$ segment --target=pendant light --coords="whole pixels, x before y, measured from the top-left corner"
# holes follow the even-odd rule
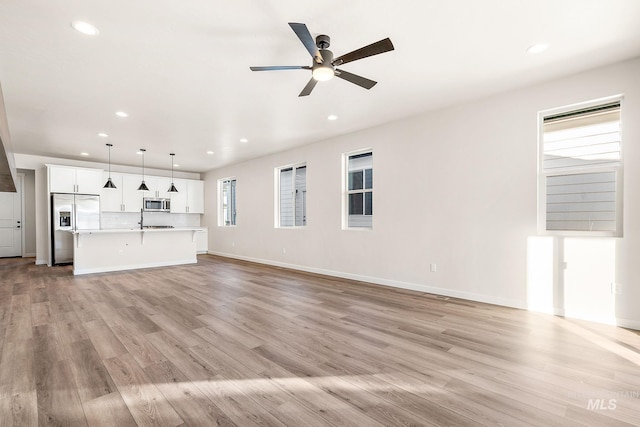
[[[178,191],[174,184],[174,175],[173,171],[174,167],[174,158],[175,154],[174,153],[170,153],[171,159],[171,184],[169,190],[168,188],[168,192],[172,193],[175,192],[177,193]]]
[[[149,189],[145,183],[144,176],[144,155],[146,151],[146,149],[140,149],[139,151],[141,152],[142,156],[142,181],[140,185],[137,190],[142,191],[149,191]]]
[[[110,174],[110,153],[112,145],[113,144],[107,143],[106,146],[108,146],[109,155],[108,160],[109,158],[108,168],[109,172],[108,173],[108,179],[103,188],[113,189],[117,188],[112,181]]]

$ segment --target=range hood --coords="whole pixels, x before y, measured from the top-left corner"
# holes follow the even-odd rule
[[[1,84],[0,85],[0,192],[16,192],[16,188],[15,183],[17,178],[14,154],[10,141],[9,130]]]

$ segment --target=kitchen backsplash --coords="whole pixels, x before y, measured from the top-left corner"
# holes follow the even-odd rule
[[[201,214],[173,214],[161,212],[144,212],[144,225],[156,226],[161,225],[170,225],[176,227],[199,227]],[[102,212],[101,217],[101,228],[106,229],[127,229],[140,227],[139,223],[140,219],[140,213],[134,213]]]

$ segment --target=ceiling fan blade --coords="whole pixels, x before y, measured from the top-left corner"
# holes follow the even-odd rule
[[[315,62],[320,64],[323,62],[323,58],[316,45],[314,40],[305,24],[301,23],[288,23],[292,29],[296,34],[310,54],[313,58]]]
[[[299,95],[299,97],[306,96],[308,96],[312,91],[317,83],[317,82],[318,81],[313,78],[310,79],[310,80],[304,88]]]
[[[351,52],[334,59],[331,65],[338,66],[350,62],[372,56],[394,50],[394,46],[389,38],[387,38],[374,43]]]
[[[311,69],[311,67],[307,66],[252,66],[249,68],[253,71],[262,71],[283,70],[306,69]]]
[[[336,69],[335,75],[338,77],[348,81],[362,87],[366,89],[370,89],[377,84],[377,82],[348,72],[342,70]]]

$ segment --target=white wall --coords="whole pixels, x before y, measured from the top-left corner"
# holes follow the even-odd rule
[[[208,172],[205,177],[207,191],[204,224],[209,227],[209,252],[219,254],[470,299],[607,321],[607,313],[620,324],[640,329],[640,263],[636,262],[640,249],[640,125],[640,58],[534,86],[509,92],[258,159]],[[624,237],[616,239],[585,239],[589,244],[581,245],[579,239],[537,238],[537,111],[615,95],[625,94],[622,121],[625,174],[624,183]],[[374,154],[374,226],[372,231],[341,230],[342,173],[341,160],[342,153],[372,147]],[[274,167],[306,161],[307,165],[307,225],[306,229],[274,229]],[[237,177],[237,227],[217,227],[216,180],[231,176]],[[589,308],[598,301],[578,297],[585,294],[610,296],[595,311]],[[611,279],[621,285],[622,295],[610,295]],[[437,272],[430,272],[429,263],[437,263]]]

